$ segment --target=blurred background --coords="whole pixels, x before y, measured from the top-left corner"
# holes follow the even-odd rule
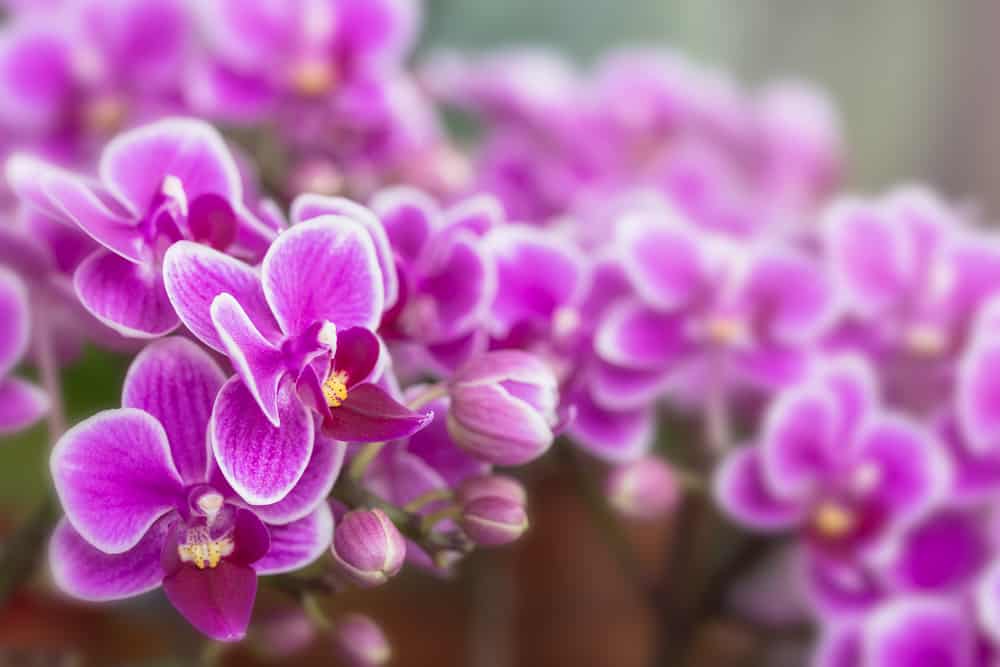
[[[994,69],[1000,57],[1000,3],[989,0],[845,0],[839,3],[820,0],[503,0],[430,0],[421,54],[438,45],[476,51],[509,44],[540,44],[563,50],[585,64],[608,48],[628,43],[667,44],[750,85],[787,74],[808,79],[827,89],[841,110],[848,152],[850,188],[872,194],[896,182],[928,181],[950,198],[979,203],[990,220],[1000,209],[1000,90]],[[562,665],[627,667],[654,664],[658,637],[666,622],[637,598],[589,515],[576,483],[554,461],[544,462],[535,469],[531,507],[533,531],[513,548],[474,556],[456,581],[442,582],[412,574],[395,579],[383,589],[334,599],[329,607],[365,610],[381,621],[394,644],[396,665],[493,667]],[[0,665],[188,665],[206,661],[203,644],[155,593],[124,604],[91,608],[47,594],[43,567],[34,586],[25,587],[0,611]],[[0,530],[6,532],[35,510],[46,483],[43,426],[0,444]],[[809,638],[791,627],[787,641],[773,642],[722,621],[712,624],[694,641],[698,665],[803,664]],[[126,361],[107,353],[89,352],[65,373],[71,418],[77,419],[116,404]],[[642,572],[657,575],[666,559],[669,524],[629,525],[629,537],[638,545]],[[219,665],[273,664],[246,647],[209,657]],[[317,644],[303,655],[283,660],[279,664],[332,665],[328,647]],[[683,447],[683,435],[665,437],[665,446]],[[264,602],[285,603],[279,594],[263,590]],[[267,617],[268,604],[258,605],[257,618]]]

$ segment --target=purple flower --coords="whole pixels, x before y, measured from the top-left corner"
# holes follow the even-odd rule
[[[915,596],[897,598],[883,605],[861,622],[854,622],[833,624],[823,635],[811,663],[821,667],[852,667],[859,664],[874,667],[921,667],[932,665],[943,667],[973,667],[991,664],[976,629],[974,620],[963,606],[952,599],[932,597]]]
[[[127,598],[163,585],[169,600],[200,631],[213,638],[230,641],[243,637],[254,601],[257,575],[291,571],[312,562],[326,549],[332,537],[333,520],[325,501],[343,459],[343,445],[320,437],[304,472],[286,495],[269,504],[256,505],[232,490],[220,473],[207,439],[214,397],[224,385],[225,376],[205,352],[187,340],[172,337],[147,347],[131,364],[123,391],[123,408],[99,413],[68,431],[57,444],[51,458],[51,474],[67,517],[59,524],[50,544],[51,571],[62,590],[87,601]]]
[[[26,428],[43,416],[48,411],[48,397],[35,386],[21,379],[11,376],[11,372],[20,361],[27,349],[30,331],[30,318],[26,288],[14,274],[0,267],[0,337],[0,434],[5,434]]]
[[[658,374],[661,384],[684,379],[693,383],[766,389],[780,388],[803,378],[810,361],[810,345],[832,325],[836,304],[833,285],[819,264],[790,246],[762,242],[748,250],[696,231],[672,211],[649,209],[621,223],[618,238],[622,264],[640,298],[621,302],[608,312],[597,333],[595,345],[600,358],[616,367]],[[646,393],[653,382],[636,383],[634,389]]]
[[[848,317],[834,341],[868,353],[883,366],[887,391],[893,399],[919,409],[934,408],[942,392],[951,391],[952,366],[956,357],[961,355],[971,335],[977,311],[1000,286],[1000,247],[992,240],[963,227],[956,211],[925,189],[910,188],[893,191],[875,203],[844,198],[831,206],[825,217],[825,244],[832,270],[844,296]]]
[[[867,553],[894,529],[922,517],[948,489],[951,468],[934,436],[900,416],[877,409],[874,382],[862,363],[845,361],[829,366],[809,381],[780,395],[766,413],[758,445],[732,452],[723,463],[716,477],[716,498],[725,511],[749,528],[764,530],[796,528],[814,550],[832,557]]]
[[[259,256],[275,233],[254,218],[244,206],[239,170],[219,134],[208,125],[194,120],[173,119],[161,121],[120,135],[106,146],[99,163],[99,184],[20,155],[8,162],[7,178],[20,197],[46,214],[76,224],[103,246],[80,263],[74,273],[74,285],[81,302],[95,317],[125,336],[151,338],[167,334],[180,324],[164,288],[161,266],[165,250],[184,238],[249,257]]]
[[[428,356],[432,367],[453,369],[485,347],[484,326],[497,289],[494,266],[480,238],[499,224],[503,216],[497,201],[489,197],[479,197],[461,201],[443,212],[431,197],[417,190],[403,187],[380,191],[371,203],[384,228],[392,248],[400,279],[400,299],[385,313],[379,330],[389,343],[414,344]]]
[[[528,519],[524,504],[505,497],[497,496],[480,496],[465,503],[462,507],[459,523],[463,531],[474,543],[484,546],[499,546],[515,541],[521,537],[528,528]]]
[[[362,224],[344,216],[324,216],[298,224],[280,235],[266,252],[260,271],[207,246],[181,241],[167,251],[164,262],[166,292],[185,326],[205,344],[230,358],[239,377],[229,381],[216,399],[211,438],[223,474],[241,495],[256,502],[272,502],[289,493],[311,456],[313,437],[311,408],[320,414],[324,434],[342,441],[369,442],[404,437],[420,429],[429,418],[405,408],[369,379],[379,372],[380,343],[372,331],[383,311],[384,291],[382,276],[371,237]]]
[[[109,136],[125,127],[176,112],[180,107],[181,84],[192,41],[189,11],[183,0],[121,0],[112,4],[98,0],[82,0],[51,14],[27,12],[5,26],[0,42],[0,130],[15,147],[41,152],[63,162],[86,163]]]

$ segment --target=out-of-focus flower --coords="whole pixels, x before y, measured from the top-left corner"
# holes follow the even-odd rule
[[[845,557],[868,552],[893,529],[924,516],[950,487],[950,466],[942,448],[929,431],[900,416],[881,411],[877,406],[873,379],[863,364],[842,362],[822,370],[810,381],[781,395],[767,412],[758,444],[732,453],[721,466],[716,479],[717,498],[722,507],[742,524],[757,530],[797,528],[810,547],[822,554]]]
[[[200,341],[230,358],[238,373],[220,392],[214,412],[212,440],[224,476],[244,496],[258,502],[271,502],[284,496],[297,480],[312,452],[313,420],[310,408],[320,413],[324,434],[344,441],[367,442],[404,437],[422,428],[430,417],[408,410],[371,380],[381,354],[379,341],[372,331],[382,313],[384,298],[382,276],[370,236],[360,223],[342,216],[324,216],[296,225],[279,236],[266,252],[260,272],[208,246],[179,242],[166,253],[164,267],[166,290],[182,321]],[[274,432],[273,450],[262,450],[253,434]]]
[[[747,249],[698,232],[670,208],[636,213],[620,225],[618,244],[623,255],[622,265],[640,298],[620,302],[608,312],[598,331],[595,344],[600,357],[609,364],[638,372],[654,372],[653,380],[606,388],[618,394],[618,401],[636,399],[680,377],[698,386],[773,390],[804,379],[810,360],[811,346],[833,325],[837,305],[834,286],[820,263],[790,246],[762,243]],[[630,388],[639,394],[633,398],[622,394]]]
[[[251,636],[256,647],[270,658],[277,659],[287,659],[308,647],[317,638],[317,630],[313,622],[300,606],[281,608],[255,622]]]
[[[383,318],[379,331],[390,344],[397,343],[417,348],[417,353],[423,353],[433,367],[452,370],[473,355],[485,349],[486,338],[484,328],[496,291],[496,277],[493,262],[482,236],[502,222],[502,213],[497,202],[488,196],[461,201],[443,212],[430,196],[410,188],[395,188],[379,192],[372,201],[372,208],[385,228],[397,265],[400,283],[400,297]]]
[[[332,638],[338,651],[351,667],[379,667],[388,663],[392,654],[391,646],[380,627],[370,618],[361,614],[351,613],[338,618],[333,629]]]
[[[655,519],[671,511],[681,499],[681,483],[670,466],[658,457],[649,456],[613,469],[606,482],[605,492],[612,506],[626,517],[644,520]]]
[[[47,12],[22,10],[0,33],[0,127],[2,146],[42,153],[63,163],[86,165],[106,140],[122,129],[182,110],[181,89],[193,45],[189,8],[183,0],[81,0]]]
[[[220,135],[211,126],[195,120],[169,119],[127,132],[110,142],[101,155],[99,184],[25,156],[16,156],[8,163],[7,174],[12,188],[27,203],[47,215],[79,226],[103,247],[89,255],[74,271],[74,284],[80,301],[95,317],[125,336],[151,338],[167,334],[180,324],[165,291],[161,267],[165,251],[174,243],[185,239],[247,257],[259,257],[276,233],[255,219],[245,206],[239,172]]]
[[[477,544],[484,546],[498,546],[510,543],[520,538],[528,528],[528,518],[523,503],[501,496],[479,496],[464,503],[461,509],[459,523],[465,534]]]
[[[26,428],[43,416],[49,408],[49,398],[30,382],[11,376],[11,372],[20,361],[28,347],[31,324],[26,287],[14,274],[0,267],[0,337],[0,435]]]
[[[404,563],[406,555],[406,542],[389,517],[378,508],[348,511],[340,520],[336,529],[332,545],[332,552],[338,576],[361,587],[371,587],[383,584],[398,573]]]
[[[555,376],[543,362],[530,354],[514,350],[504,350],[487,353],[468,362],[455,373],[449,383],[450,404],[447,423],[449,432],[455,443],[477,458],[500,465],[520,465],[539,457],[548,450],[559,427],[558,406],[558,388]]]
[[[833,204],[825,216],[825,244],[833,274],[842,290],[848,317],[834,337],[834,343],[867,353],[882,367],[887,391],[893,399],[917,410],[935,409],[941,395],[951,390],[952,366],[970,339],[976,314],[1000,284],[1000,246],[984,235],[963,227],[959,214],[925,188],[902,188],[873,203],[846,198]]]
[[[215,639],[231,641],[244,637],[255,597],[257,575],[291,571],[314,561],[330,543],[334,522],[324,499],[332,486],[343,457],[343,445],[320,437],[305,471],[287,495],[268,505],[254,505],[229,488],[206,444],[213,400],[226,378],[206,353],[185,339],[166,339],[145,349],[130,367],[123,392],[123,408],[100,413],[68,431],[57,444],[51,458],[52,477],[67,517],[58,526],[49,547],[54,578],[63,590],[85,600],[107,600],[131,597],[162,585],[172,604],[200,631]]]

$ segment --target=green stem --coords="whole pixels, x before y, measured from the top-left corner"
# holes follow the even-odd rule
[[[416,513],[429,504],[440,501],[450,501],[454,496],[451,490],[447,488],[430,490],[403,506],[403,510],[410,513]]]
[[[352,460],[349,466],[347,475],[350,480],[356,482],[362,480],[369,466],[378,456],[387,443],[383,442],[379,442],[369,443],[363,446],[361,450]]]
[[[421,521],[421,529],[425,534],[429,534],[433,531],[437,524],[443,521],[457,518],[461,513],[462,508],[452,505],[435,512],[424,516]]]

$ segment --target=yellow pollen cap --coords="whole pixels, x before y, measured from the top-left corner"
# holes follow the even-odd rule
[[[329,376],[322,386],[323,394],[329,407],[338,407],[346,400],[348,395],[347,386],[348,377],[345,371],[336,371]]]
[[[825,537],[834,538],[844,537],[855,525],[855,516],[850,510],[839,504],[832,502],[826,502],[819,506],[814,515],[813,523],[818,532]]]

